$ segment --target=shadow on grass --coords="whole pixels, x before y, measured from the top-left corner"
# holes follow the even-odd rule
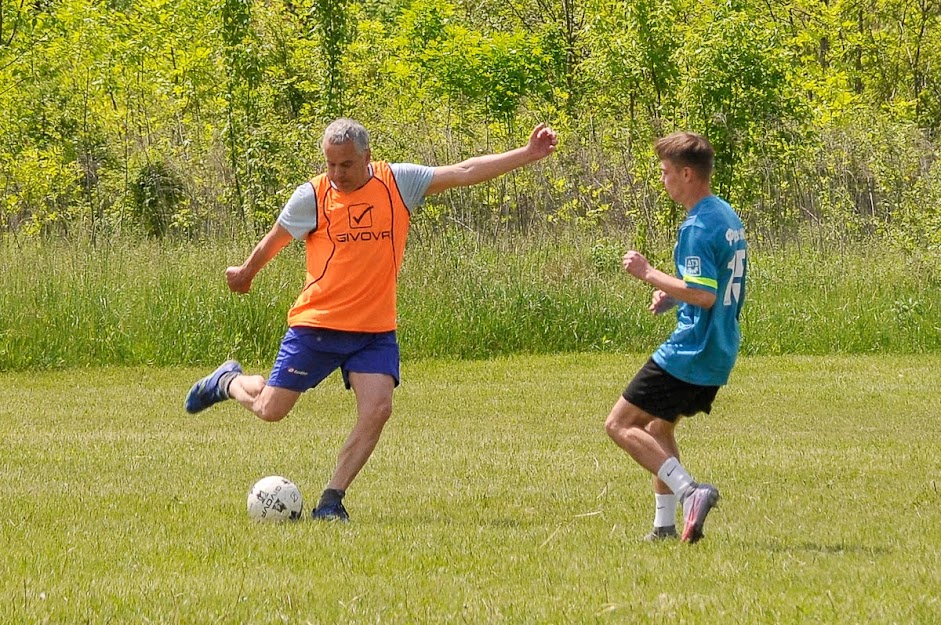
[[[825,544],[810,542],[803,542],[794,544],[773,541],[754,544],[757,549],[769,551],[773,553],[794,553],[801,552],[822,554],[826,555],[843,554],[885,555],[890,553],[894,550],[883,547],[869,545],[853,544],[843,542],[830,544]]]
[[[518,519],[493,517],[474,519],[466,519],[454,516],[449,516],[424,513],[426,514],[406,515],[391,517],[387,516],[381,520],[377,520],[377,524],[390,526],[413,525],[431,527],[464,527],[498,529],[525,529],[543,525],[535,521],[522,521]]]

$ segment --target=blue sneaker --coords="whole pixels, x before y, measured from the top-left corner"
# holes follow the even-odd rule
[[[682,536],[682,541],[691,543],[695,543],[703,537],[703,527],[706,517],[710,511],[719,502],[719,491],[713,486],[709,484],[699,484],[683,501],[684,530]]]
[[[317,520],[337,521],[344,522],[349,522],[349,516],[342,503],[339,501],[333,503],[319,506],[312,511],[312,519]]]
[[[227,391],[222,388],[221,383],[223,377],[227,374],[234,374],[230,377],[243,373],[240,364],[234,360],[228,360],[219,367],[212,373],[196,382],[187,395],[185,403],[185,410],[193,415],[219,402],[229,398]]]
[[[350,517],[342,503],[342,498],[346,493],[335,489],[326,489],[323,494],[318,504],[311,515],[314,520],[322,520],[348,522]]]

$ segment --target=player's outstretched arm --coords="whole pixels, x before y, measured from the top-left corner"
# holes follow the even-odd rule
[[[455,187],[469,186],[490,180],[518,168],[545,158],[555,150],[558,140],[557,133],[542,122],[534,128],[526,145],[516,149],[501,153],[474,157],[453,165],[435,167],[432,179],[425,196],[436,194]]]
[[[293,236],[279,224],[275,223],[271,230],[261,239],[241,266],[227,267],[226,272],[226,278],[228,286],[233,292],[242,293],[249,292],[253,279],[262,268],[293,240]]]

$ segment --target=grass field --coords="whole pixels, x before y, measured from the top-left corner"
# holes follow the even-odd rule
[[[602,424],[609,408],[645,355],[592,354],[506,358],[490,361],[413,361],[404,363],[395,414],[377,451],[346,497],[353,522],[345,525],[303,522],[279,526],[254,525],[244,511],[249,486],[262,475],[283,474],[298,483],[311,505],[330,474],[339,445],[352,423],[353,399],[335,376],[303,399],[293,415],[278,425],[263,424],[230,402],[193,418],[182,411],[183,395],[202,369],[72,369],[57,373],[0,373],[0,623],[941,623],[941,430],[937,422],[941,361],[938,356],[748,357],[741,361],[711,416],[698,416],[678,428],[685,463],[695,477],[718,484],[724,497],[697,545],[642,543],[654,512],[648,477],[605,437]]]

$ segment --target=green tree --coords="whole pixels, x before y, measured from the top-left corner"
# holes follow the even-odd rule
[[[345,114],[344,95],[346,89],[343,59],[347,48],[354,37],[355,25],[350,17],[352,3],[348,0],[313,0],[310,12],[314,30],[319,36],[325,67],[325,79],[324,86],[326,98],[325,107],[325,114],[329,119]]]
[[[738,169],[752,156],[771,145],[783,148],[801,131],[808,114],[805,104],[792,80],[791,58],[780,42],[780,32],[772,25],[754,22],[754,16],[732,4],[721,7],[703,19],[698,29],[688,34],[686,61],[688,76],[683,95],[688,111],[686,125],[707,135],[715,146],[717,153],[716,189],[725,196],[747,200],[752,190],[748,179],[739,174]]]

